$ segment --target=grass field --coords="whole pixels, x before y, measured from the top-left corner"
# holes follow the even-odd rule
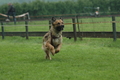
[[[63,43],[62,48],[60,52],[54,56],[52,56],[52,60],[46,60],[44,51],[41,49],[42,43],[42,37],[29,37],[29,40],[27,40],[23,37],[8,37],[8,36],[3,40],[1,39],[2,37],[0,36],[0,80],[119,80],[120,76],[120,47],[119,42],[120,44],[120,40],[119,37],[115,43],[112,38],[83,38],[82,42],[79,38],[78,41],[74,42],[74,39],[63,38]],[[80,30],[83,31],[112,31],[112,23],[100,23],[98,24],[81,24],[80,26]],[[33,22],[29,22],[29,31],[48,31],[49,28],[48,21],[31,21]],[[24,22],[17,22],[17,25],[13,25],[13,23],[4,23],[4,27],[6,33],[7,32],[25,31],[25,27]],[[87,18],[79,19],[79,21],[83,23],[88,22],[102,22],[111,21],[111,17],[107,17],[105,18]],[[64,31],[72,31],[72,26],[71,24],[69,25],[65,25]],[[70,23],[73,21],[70,19],[66,19],[65,18],[64,23]],[[116,24],[117,28],[117,31],[120,31],[119,23]],[[116,17],[116,21],[120,21],[120,17]],[[1,27],[0,30],[1,32]]]
[[[42,44],[42,38],[40,37],[30,37],[29,41],[24,38],[20,37],[6,37],[5,40],[1,40],[0,38],[0,80],[119,80],[120,78],[120,47],[119,42],[120,44],[120,39],[119,39],[115,42],[113,42],[113,40],[109,38],[105,39],[107,38],[99,39],[101,38],[83,38],[83,41],[77,40],[79,41],[75,42],[73,41],[75,40],[71,39],[64,38],[63,43],[63,45],[60,53],[59,53],[54,56],[52,56],[52,60],[46,60],[45,58],[45,54],[41,48]]]

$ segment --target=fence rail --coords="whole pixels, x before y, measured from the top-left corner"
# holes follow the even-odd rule
[[[96,31],[92,32],[83,32],[82,30],[82,32],[79,30],[77,32],[76,27],[77,22],[79,25],[78,19],[76,23],[76,18],[74,18],[72,19],[72,23],[71,23],[73,26],[73,31],[69,32],[63,32],[63,37],[72,38],[74,38],[74,41],[76,41],[78,36],[80,38],[84,37],[88,37],[101,38],[113,38],[114,41],[116,41],[117,37],[120,37],[120,32],[116,32],[116,23],[114,15],[112,18],[111,24],[112,22],[112,27],[113,31],[109,32],[94,32]],[[42,36],[47,32],[29,32],[28,29],[29,31],[28,27],[29,29],[28,25],[29,26],[26,20],[25,25],[25,32],[5,32],[4,30],[4,26],[2,22],[1,23],[1,29],[2,31],[0,33],[0,37],[1,35],[3,40],[5,36],[19,36],[26,37],[26,39],[29,39],[29,36]],[[49,29],[51,27],[50,23],[52,22],[49,22]],[[78,25],[79,29],[81,29],[80,28]]]
[[[113,32],[76,32],[78,38],[79,37],[87,37],[100,38],[113,38]],[[17,36],[26,37],[26,33],[27,32],[4,32],[4,36]],[[48,33],[46,32],[28,32],[28,35],[27,36],[44,36],[45,33]],[[63,37],[73,38],[74,36],[74,32],[63,32]],[[120,37],[120,32],[116,32],[117,35],[118,33],[117,37]],[[2,36],[2,32],[0,32],[0,36]]]

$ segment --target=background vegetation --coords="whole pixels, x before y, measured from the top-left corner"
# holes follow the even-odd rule
[[[70,0],[60,1],[54,2],[39,0],[34,0],[36,1],[27,2],[19,3],[17,2],[12,4],[15,6],[16,10],[16,14],[21,14],[27,12],[31,13],[29,14],[34,16],[39,15],[49,15],[64,14],[75,14],[84,13],[88,13],[96,11],[96,7],[100,7],[100,12],[119,12],[120,10],[120,0],[96,0],[98,1],[94,0],[78,0],[74,1]],[[2,5],[0,7],[0,13],[4,13],[5,14],[7,13],[7,9],[8,5],[6,4]]]
[[[13,3],[17,3],[15,2],[21,3],[26,2],[28,2],[26,3],[31,2],[36,0],[2,0],[0,3],[0,5],[4,4]],[[43,1],[49,1],[49,2],[53,1],[57,2],[58,1],[66,1],[64,0],[40,0]],[[74,1],[75,1],[76,0],[74,0]]]

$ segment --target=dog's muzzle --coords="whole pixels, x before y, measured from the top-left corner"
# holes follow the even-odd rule
[[[55,28],[57,29],[55,30],[59,31],[63,30],[64,26],[65,25],[62,25]]]

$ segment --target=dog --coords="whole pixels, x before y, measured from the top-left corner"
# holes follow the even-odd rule
[[[54,56],[54,54],[58,53],[60,51],[62,43],[62,31],[64,28],[64,24],[62,19],[61,18],[59,19],[55,19],[53,16],[51,21],[52,23],[52,25],[49,31],[44,35],[43,39],[43,43],[42,47],[46,54],[46,59],[52,60],[51,59],[50,53],[51,54]]]

